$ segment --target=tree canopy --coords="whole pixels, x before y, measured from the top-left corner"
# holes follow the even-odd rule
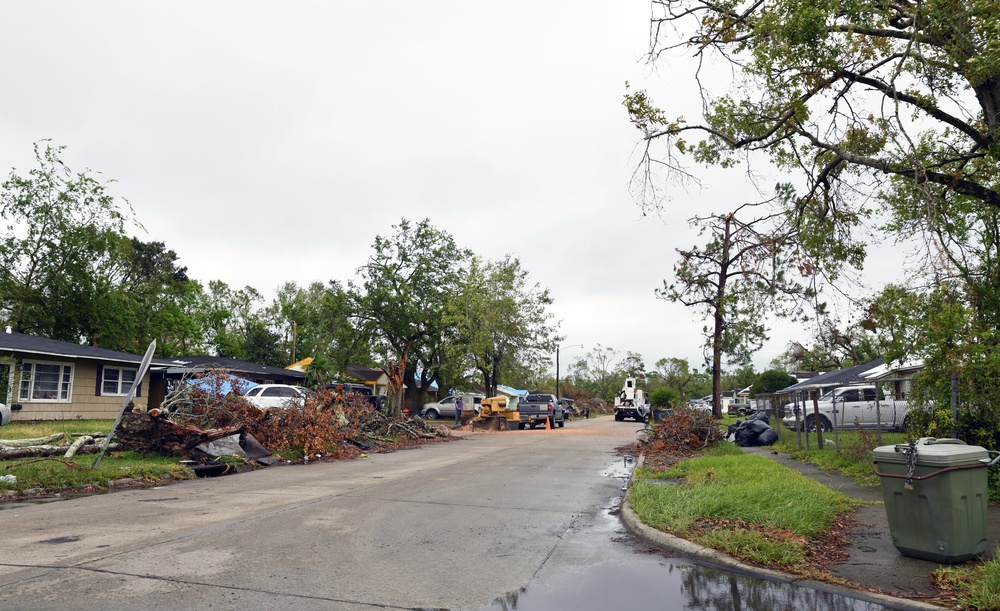
[[[729,92],[715,98],[703,89],[704,121],[689,123],[679,117],[670,118],[642,91],[626,95],[626,107],[649,144],[663,141],[667,168],[683,168],[683,156],[702,163],[729,165],[759,151],[773,164],[803,180],[804,186],[787,210],[800,223],[804,242],[817,257],[860,263],[865,244],[851,232],[886,201],[903,215],[921,214],[930,228],[949,221],[949,208],[979,206],[1000,209],[997,169],[1000,118],[1000,49],[996,27],[999,2],[991,0],[878,3],[838,0],[825,3],[685,0],[653,0],[651,59],[655,61],[674,49],[689,49],[703,63],[725,61],[733,65],[735,77]],[[646,167],[652,171],[664,159],[647,147]]]

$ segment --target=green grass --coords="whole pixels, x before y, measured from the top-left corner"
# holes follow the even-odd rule
[[[722,551],[734,557],[757,564],[775,565],[791,569],[804,565],[806,561],[806,553],[802,545],[794,541],[785,541],[768,537],[763,537],[758,532],[740,528],[735,529],[714,529],[694,539],[697,543]]]
[[[0,475],[11,474],[17,476],[17,484],[0,484],[0,490],[13,490],[23,493],[28,491],[47,492],[81,492],[108,488],[114,481],[127,478],[148,482],[156,482],[168,479],[187,479],[193,477],[193,473],[173,457],[146,455],[129,452],[116,452],[105,456],[97,470],[92,469],[96,456],[91,454],[74,457],[70,459],[56,458],[41,458],[0,461]]]
[[[844,430],[838,432],[841,451],[837,451],[834,445],[827,444],[826,440],[834,441],[833,433],[824,433],[824,448],[817,449],[815,432],[810,436],[810,450],[805,450],[805,433],[802,434],[802,449],[799,448],[796,433],[781,427],[779,442],[773,446],[775,450],[788,454],[791,458],[819,466],[824,469],[840,472],[862,485],[879,486],[880,482],[871,465],[873,458],[873,449],[879,445],[875,431]],[[908,442],[906,433],[883,433],[881,445],[892,445]]]
[[[765,457],[746,454],[731,444],[723,444],[710,454],[682,462],[662,473],[640,468],[628,494],[631,506],[642,522],[655,528],[684,536],[693,525],[702,520],[722,520],[727,522],[717,528],[699,529],[695,540],[751,562],[806,570],[805,561],[806,539],[820,536],[830,527],[838,515],[850,509],[852,501],[847,497]],[[652,482],[651,479],[681,480],[677,485]],[[756,526],[760,529],[733,527],[733,522]]]
[[[61,421],[41,421],[15,422],[0,428],[0,440],[7,439],[21,439],[41,437],[56,433],[63,432],[71,434],[80,433],[109,432],[114,422],[113,420],[63,420]]]
[[[957,609],[1000,609],[1000,558],[995,557],[976,566],[959,568],[943,567],[936,571],[933,576],[938,586],[954,593],[955,597],[951,602]]]
[[[185,479],[193,477],[193,473],[179,463],[178,458],[153,455],[145,455],[132,452],[112,452],[104,457],[97,471],[92,468],[97,456],[93,454],[81,455],[68,459],[60,457],[0,460],[0,475],[12,474],[18,479],[16,484],[0,483],[0,492],[13,491],[24,493],[29,491],[50,493],[57,492],[70,493],[106,489],[115,480],[132,479],[147,482],[156,482],[168,479]],[[113,424],[111,420],[83,420],[79,421],[54,421],[13,423],[0,429],[0,440],[26,439],[46,436],[56,433],[79,433],[108,432]]]

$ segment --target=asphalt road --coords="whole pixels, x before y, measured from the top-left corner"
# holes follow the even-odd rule
[[[354,460],[268,468],[257,472],[10,509],[0,512],[0,609],[392,609],[449,608],[478,609],[516,593],[557,558],[567,565],[593,563],[602,549],[584,544],[563,545],[568,534],[598,527],[623,491],[615,448],[634,440],[637,427],[608,418],[570,421],[564,429],[478,433],[456,441]]]

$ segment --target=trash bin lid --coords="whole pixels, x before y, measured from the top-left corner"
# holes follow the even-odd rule
[[[970,446],[958,439],[944,438],[922,438],[916,442],[917,457],[916,466],[948,467],[971,464],[990,458],[987,450],[979,446]],[[876,462],[885,463],[905,464],[907,444],[900,444],[893,446],[879,446],[873,451]]]

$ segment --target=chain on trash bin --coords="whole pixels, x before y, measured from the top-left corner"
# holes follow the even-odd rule
[[[906,481],[904,485],[904,490],[912,490],[914,489],[912,481],[916,465],[917,450],[915,441],[910,440],[908,449],[902,450],[906,455],[906,465],[907,469],[906,474]]]

